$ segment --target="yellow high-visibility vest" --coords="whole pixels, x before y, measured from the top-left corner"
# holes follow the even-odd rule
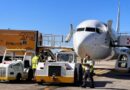
[[[90,72],[93,72],[94,70],[93,65],[91,65],[90,68]]]
[[[32,59],[32,69],[36,69],[37,67],[39,57],[38,56],[34,56]]]
[[[83,71],[86,71],[88,68],[84,65],[82,65]]]
[[[84,71],[88,70],[87,66],[83,65],[82,64],[83,71]],[[90,72],[93,72],[94,70],[93,65],[91,65],[90,68]]]

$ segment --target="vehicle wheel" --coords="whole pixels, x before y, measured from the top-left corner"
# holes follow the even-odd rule
[[[81,64],[77,64],[75,65],[74,76],[74,84],[79,86],[80,85],[82,84],[83,73],[82,66]]]
[[[44,83],[40,82],[36,82],[39,84],[37,85],[42,85]]]
[[[27,81],[31,81],[33,77],[33,70],[31,68],[28,73],[28,76]]]
[[[16,82],[20,82],[21,78],[21,74],[19,74],[21,73],[17,74],[16,78]]]
[[[14,81],[13,80],[9,80],[9,83],[13,83]]]

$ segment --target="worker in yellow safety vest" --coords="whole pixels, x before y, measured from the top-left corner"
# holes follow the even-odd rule
[[[38,55],[34,55],[32,59],[32,64],[33,76],[35,74],[35,70],[36,70],[39,58],[39,56]]]
[[[86,56],[83,61],[84,61],[84,64],[89,64],[90,66],[90,72],[93,76],[94,70],[94,62],[91,58],[90,60],[90,56]]]
[[[84,59],[84,63],[83,63],[82,67],[84,71],[83,78],[83,82],[82,87],[86,87],[87,85],[87,79],[89,79],[90,83],[90,88],[94,88],[94,83],[93,76],[93,72],[94,68],[93,70],[93,65],[89,65],[91,64],[86,62],[87,60],[86,59],[91,59],[88,57],[85,59]]]

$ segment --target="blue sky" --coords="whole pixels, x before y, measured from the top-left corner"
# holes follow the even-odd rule
[[[38,30],[44,34],[61,34],[66,35],[69,31],[69,27],[71,22],[75,27],[81,22],[88,19],[97,19],[104,22],[107,22],[107,20],[112,19],[113,21],[113,27],[115,30],[117,12],[117,8],[118,0],[0,0],[0,29],[8,29],[6,28],[15,29]],[[130,4],[130,0],[121,0],[121,24],[120,29],[121,27],[121,32],[125,32],[130,33]]]

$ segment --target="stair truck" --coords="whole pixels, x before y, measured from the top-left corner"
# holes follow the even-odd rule
[[[37,67],[35,75],[35,79],[38,84],[47,83],[75,83],[76,85],[80,85],[80,84],[82,81],[82,68],[81,64],[77,63],[76,56],[77,55],[73,52],[59,52],[57,53],[56,54],[56,59],[54,60],[46,60],[46,62],[39,62]]]

